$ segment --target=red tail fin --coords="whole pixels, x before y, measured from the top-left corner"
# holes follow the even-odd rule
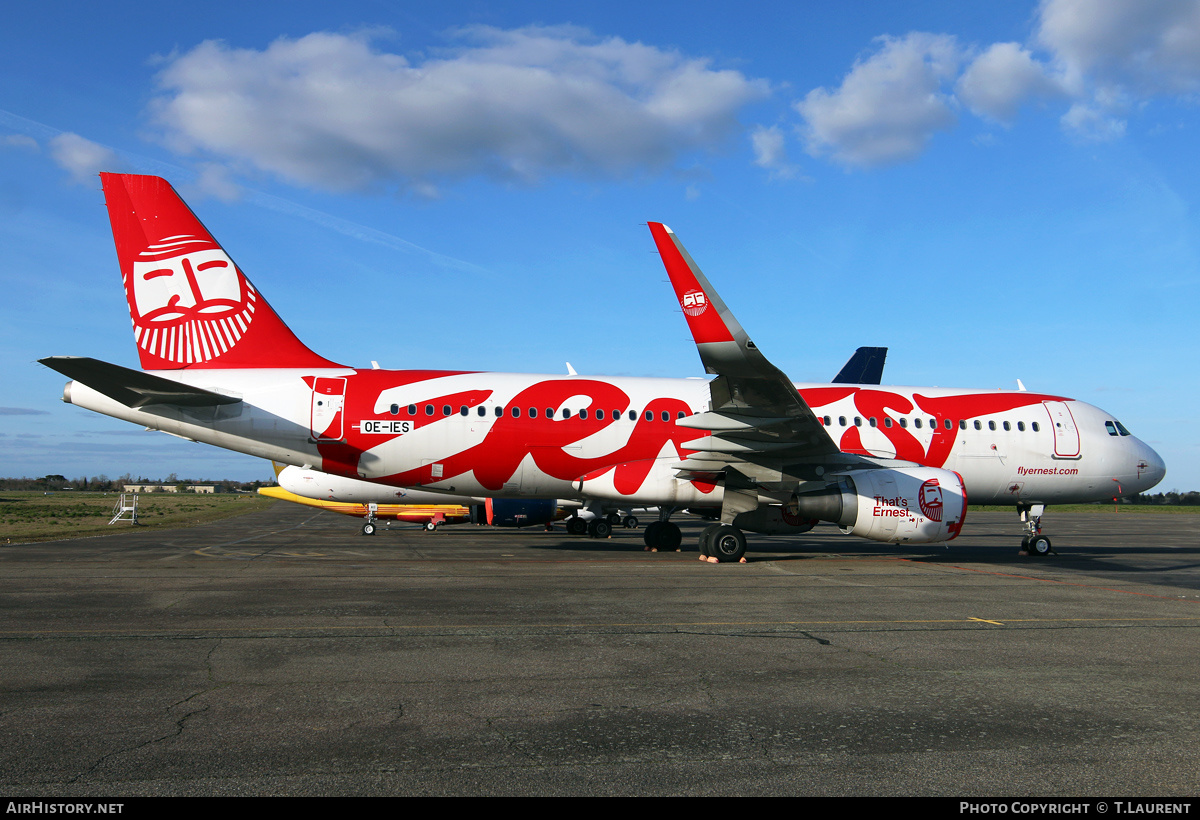
[[[140,358],[144,370],[192,368],[315,368],[340,367],[310,351],[286,326],[168,183],[160,177],[102,173],[101,177]]]

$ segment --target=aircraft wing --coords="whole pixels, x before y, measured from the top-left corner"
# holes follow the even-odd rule
[[[238,403],[240,398],[186,385],[141,371],[134,370],[88,357],[55,356],[37,360],[42,364],[105,395],[130,408],[161,404],[195,407],[204,407]]]
[[[685,474],[703,475],[703,465],[725,462],[725,466],[735,466],[736,460],[753,462],[765,457],[773,461],[813,461],[839,454],[839,449],[788,378],[760,352],[668,226],[651,222],[649,226],[707,372],[717,377],[710,382],[711,410],[676,422],[679,426],[713,431],[711,436],[687,443],[687,448],[701,450],[680,465]],[[703,451],[713,454],[707,460]]]

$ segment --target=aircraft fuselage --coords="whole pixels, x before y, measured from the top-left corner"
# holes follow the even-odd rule
[[[79,406],[169,433],[275,461],[398,487],[420,487],[440,492],[508,498],[582,498],[580,479],[588,478],[588,496],[678,506],[721,506],[721,486],[675,478],[676,467],[709,432],[676,425],[677,421],[709,409],[709,387],[706,379],[611,378],[495,373],[338,369],[314,371],[267,369],[157,371],[156,376],[242,398],[238,404],[195,408],[161,405],[132,409],[74,381],[63,398]],[[1084,402],[1039,393],[866,385],[797,384],[798,390],[842,452],[951,470],[961,475],[972,504],[1092,502],[1153,487],[1165,472],[1160,457],[1136,437],[1119,432],[1114,417]]]

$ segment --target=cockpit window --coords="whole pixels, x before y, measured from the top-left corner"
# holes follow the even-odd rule
[[[1117,428],[1119,431],[1121,436],[1129,436],[1132,434],[1118,421],[1115,422]]]
[[[1115,422],[1110,420],[1105,422],[1105,426],[1107,431],[1110,436],[1118,436],[1119,434]]]

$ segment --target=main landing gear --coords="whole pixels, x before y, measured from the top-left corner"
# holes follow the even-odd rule
[[[1044,557],[1049,555],[1052,551],[1052,546],[1049,538],[1041,534],[1041,519],[1044,513],[1045,506],[1041,504],[1018,504],[1018,510],[1025,533],[1021,543],[1021,553],[1033,556]]]
[[[746,537],[740,529],[731,525],[718,523],[707,526],[701,533],[699,540],[700,559],[715,563],[737,562],[743,561],[747,545]]]
[[[620,512],[614,511],[602,516],[597,510],[596,517],[586,519],[573,515],[565,520],[564,525],[568,533],[574,535],[586,535],[592,538],[607,538],[611,536],[613,530],[620,526],[630,529],[637,529],[639,520],[631,514],[623,516]]]
[[[586,535],[591,538],[605,539],[610,537],[614,526],[609,517],[600,517],[585,519],[573,515],[564,522],[568,533],[579,536]]]
[[[654,551],[679,551],[682,540],[682,534],[678,526],[668,520],[657,520],[646,526],[644,533],[644,539],[647,549]]]

